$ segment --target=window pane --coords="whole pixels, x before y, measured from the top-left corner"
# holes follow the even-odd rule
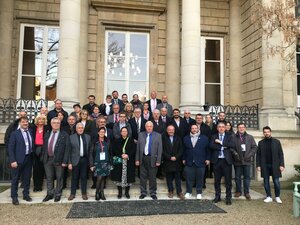
[[[40,27],[25,27],[24,32],[24,40],[23,45],[24,43],[24,49],[29,50],[42,51],[43,47],[43,38],[44,28]]]
[[[108,81],[107,88],[107,93],[105,94],[110,94],[115,90],[117,90],[118,91],[120,95],[124,93],[126,93],[126,85],[125,87],[126,83],[123,81]]]
[[[133,94],[138,94],[140,98],[141,101],[145,101],[147,97],[147,83],[145,82],[130,82],[129,87],[129,96],[133,96]]]
[[[121,56],[125,55],[125,35],[124,33],[110,32],[108,34],[108,46],[107,51],[109,56],[118,55],[116,56]]]
[[[218,62],[206,62],[205,65],[205,82],[214,83],[220,83],[220,63]]]
[[[220,60],[220,40],[206,40],[205,58],[207,60]]]
[[[29,77],[23,76],[22,79],[21,97],[21,98],[29,100],[34,99],[34,100],[39,99],[41,98],[40,93],[40,84],[41,78],[39,77]]]
[[[147,35],[143,34],[131,34],[130,37],[130,57],[137,57],[135,56],[142,57],[147,57]]]
[[[205,103],[211,105],[217,105],[221,103],[220,100],[220,85],[216,85],[206,84],[205,87]]]
[[[23,55],[23,59],[22,74],[36,75],[41,76],[42,70],[42,53],[40,52],[24,52]]]
[[[125,57],[122,57],[108,56],[107,63],[107,79],[112,80],[125,80]]]
[[[57,28],[49,28],[48,31],[48,51],[58,51],[59,41],[59,29]]]
[[[145,58],[141,58],[135,57],[137,58],[132,57],[130,60],[130,80],[133,81],[146,81],[147,79],[147,59]]]

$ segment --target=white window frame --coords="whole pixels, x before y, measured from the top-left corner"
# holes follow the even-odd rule
[[[125,78],[124,82],[126,82],[125,88],[125,92],[128,96],[129,94],[129,86],[130,80],[129,82],[130,67],[129,65],[130,61],[128,58],[130,54],[130,40],[129,36],[132,34],[143,34],[147,36],[147,57],[146,78],[146,91],[145,95],[147,100],[149,96],[149,79],[150,61],[150,57],[149,59],[150,54],[149,49],[150,51],[150,42],[149,44],[150,38],[150,34],[146,32],[123,31],[111,30],[106,30],[105,33],[105,48],[104,79],[104,100],[105,102],[106,95],[111,93],[107,93],[108,87],[107,67],[108,53],[107,49],[108,45],[108,34],[109,32],[120,33],[125,34]],[[124,93],[119,93],[120,95]],[[124,80],[119,80],[122,81]]]
[[[206,103],[205,100],[205,85],[208,84],[219,84],[220,86],[220,104],[223,105],[224,103],[224,39],[219,37],[208,37],[202,36],[201,39],[201,91],[201,101],[204,105]],[[220,83],[206,83],[205,80],[205,62],[220,62]],[[206,40],[216,40],[220,41],[220,60],[205,60],[205,56]]]
[[[37,25],[39,24],[26,24],[22,23],[20,29],[19,51],[19,53],[18,72],[17,89],[17,98],[21,98],[22,78],[23,76],[32,77],[37,77],[30,74],[22,74],[23,63],[24,41],[24,33],[25,27],[44,27],[43,40],[47,40],[48,34],[48,30],[52,28],[60,29],[59,28],[59,26]],[[48,41],[43,41],[43,48],[42,55],[43,53],[42,61],[41,82],[41,88],[40,90],[41,98],[44,99],[46,98],[46,79],[47,61],[47,57],[43,57],[48,55]],[[35,52],[35,50],[25,50],[28,52]]]

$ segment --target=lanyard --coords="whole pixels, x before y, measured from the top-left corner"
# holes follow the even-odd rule
[[[104,152],[104,146],[101,140],[99,140],[100,145],[101,149],[101,152]]]
[[[123,154],[125,154],[125,149],[128,141],[128,137],[127,137],[124,145],[122,149]]]

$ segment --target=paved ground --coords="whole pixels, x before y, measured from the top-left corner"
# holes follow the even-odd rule
[[[291,191],[283,191],[282,196],[283,204],[271,203],[267,204],[260,200],[247,201],[241,200],[235,200],[232,206],[227,206],[222,202],[217,204],[228,213],[224,214],[200,214],[178,215],[151,216],[137,217],[123,217],[88,219],[65,219],[66,216],[72,204],[36,204],[30,205],[26,204],[22,204],[18,206],[14,206],[11,204],[0,204],[0,212],[1,224],[68,224],[78,225],[91,224],[146,224],[158,224],[162,225],[167,224],[225,224],[253,224],[258,225],[262,224],[279,225],[300,225],[300,218],[293,218],[292,213],[292,195]]]

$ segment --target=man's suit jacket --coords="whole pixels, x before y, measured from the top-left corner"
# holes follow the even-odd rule
[[[113,129],[113,128],[115,121],[115,114],[114,113],[112,114],[107,116],[107,124],[108,128]],[[118,113],[118,117],[119,119],[119,115]]]
[[[205,161],[210,159],[209,140],[206,136],[201,134],[198,138],[196,145],[193,147],[190,135],[186,135],[183,140],[184,151],[183,152],[183,160],[185,160],[185,165],[191,167],[192,167],[194,162],[197,167],[205,167]]]
[[[26,147],[24,137],[23,137],[21,129],[17,129],[11,133],[8,145],[8,151],[9,163],[17,162],[18,164],[22,164],[24,161],[26,153]],[[31,152],[33,149],[34,141],[33,134],[31,129],[29,129],[29,132],[31,136],[31,145],[32,147]]]
[[[68,164],[69,158],[69,154],[68,150],[69,150],[70,139],[68,133],[62,130],[60,130],[59,135],[56,142],[54,149],[54,163],[57,165],[61,165],[62,163],[67,164]],[[44,164],[47,162],[48,158],[48,144],[51,133],[52,132],[47,132],[44,137],[44,143],[42,153],[42,157]]]
[[[209,126],[202,122],[200,126],[200,130],[201,134],[206,135],[208,138],[210,142],[212,136],[212,132]]]
[[[117,123],[115,123],[113,127],[113,135],[115,139],[117,139],[121,137],[119,122]],[[127,128],[128,132],[128,136],[131,137],[132,137],[132,130],[130,124],[127,122],[125,122],[126,126],[125,127]]]
[[[120,112],[122,112],[124,110],[124,106],[125,106],[122,100],[121,99],[117,99],[117,104],[118,104],[120,108]],[[112,100],[112,105],[115,104],[115,100],[113,97],[112,99],[111,102]]]
[[[158,133],[154,131],[152,133],[151,153],[151,167],[156,167],[156,163],[161,163],[162,151],[162,139],[161,134]],[[143,160],[145,147],[146,143],[147,135],[146,131],[140,133],[138,138],[136,156],[136,161],[139,161],[141,166]]]
[[[47,123],[50,124],[51,124],[51,119],[57,116],[58,111],[56,109],[52,109],[54,110],[49,111],[47,117]],[[65,109],[61,109],[62,114],[63,112],[64,117],[62,123],[63,124],[67,124],[68,114],[66,111],[63,110]]]
[[[138,140],[138,129],[136,119],[134,116],[133,118],[129,119],[128,123],[130,124],[132,132],[132,137],[134,140]],[[145,130],[145,125],[147,121],[146,119],[145,121],[145,119],[141,117],[140,120],[140,132],[146,131]]]
[[[224,150],[223,150],[225,158],[228,164],[233,164],[233,159],[231,149],[234,148],[233,136],[226,133],[225,132],[225,136],[223,138],[223,145],[216,143],[215,142],[216,139],[219,139],[219,135],[218,133],[213,135],[210,142],[211,156],[211,163],[216,164],[218,160],[220,151],[221,151],[222,145],[224,148]]]
[[[189,127],[185,119],[184,119],[180,117],[180,121],[179,126],[177,125],[176,121],[172,118],[167,126],[171,124],[172,125],[175,127],[175,134],[179,136],[182,139],[187,135],[189,131]]]
[[[157,132],[161,134],[164,134],[166,130],[166,124],[162,122],[161,117],[159,120],[157,125],[157,121],[156,123],[155,121],[152,117],[151,121],[153,124],[153,129],[156,133]]]
[[[192,124],[193,125],[196,124],[196,120],[190,117],[189,117],[187,121],[187,118],[184,117],[184,118],[189,126],[190,128]]]
[[[79,162],[80,158],[80,143],[79,138],[77,133],[70,136],[70,143],[69,148],[70,146],[69,153],[69,163],[73,165],[71,166],[77,166]],[[86,142],[86,146],[84,149],[84,154],[89,160],[89,154],[91,151],[92,146],[91,137],[87,134],[83,134]]]
[[[181,171],[182,167],[181,163],[183,151],[183,148],[181,138],[175,135],[173,137],[173,142],[172,144],[169,135],[165,134],[166,135],[162,135],[163,147],[163,159],[164,163],[163,164],[165,171],[166,172],[174,172]],[[172,161],[171,158],[172,157],[176,157],[176,161]]]
[[[147,101],[145,102],[148,103],[149,107],[149,111],[152,112],[153,109],[151,109],[151,99],[150,99]],[[156,97],[156,109],[158,105],[158,104],[162,103],[161,99],[157,99]]]
[[[170,117],[172,117],[173,113],[173,109],[172,105],[171,105],[168,103],[166,103],[166,107],[165,107],[167,110],[167,115]],[[164,107],[163,103],[159,103],[156,108],[159,110]]]

